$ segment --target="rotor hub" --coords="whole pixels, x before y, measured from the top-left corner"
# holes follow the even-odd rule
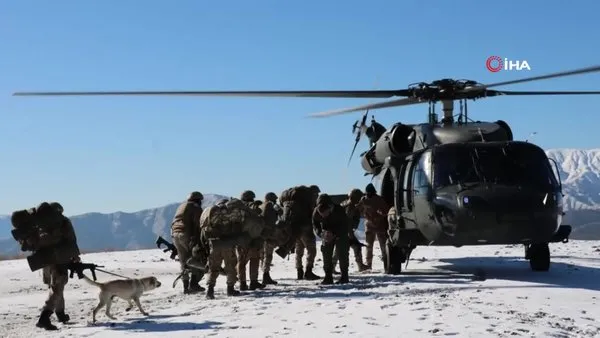
[[[408,89],[409,93],[409,97],[415,98],[422,101],[436,102],[437,101],[447,101],[465,99],[475,99],[487,96],[489,91],[484,89],[480,90],[475,90],[464,92],[465,88],[483,86],[479,83],[472,80],[441,79],[430,83],[422,82],[416,84],[410,85]]]

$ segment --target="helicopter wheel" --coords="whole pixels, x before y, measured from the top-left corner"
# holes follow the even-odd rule
[[[526,250],[526,259],[528,259],[530,263],[530,266],[533,271],[548,271],[550,267],[550,252],[548,243],[538,243],[529,245]]]
[[[399,248],[392,245],[388,242],[386,245],[386,253],[385,272],[386,274],[397,275],[401,274],[403,260],[405,262],[405,255],[403,250]]]

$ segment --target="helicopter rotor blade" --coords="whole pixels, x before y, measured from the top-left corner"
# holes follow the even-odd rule
[[[416,98],[410,97],[408,98],[398,99],[365,105],[349,108],[342,109],[323,112],[318,113],[309,115],[309,117],[317,117],[317,118],[330,116],[344,114],[357,111],[378,109],[417,104],[427,102]]]
[[[399,96],[409,96],[408,90],[341,90],[339,91],[92,91],[70,92],[15,92],[12,96],[217,96],[240,97],[302,97],[325,98],[389,98]]]
[[[353,155],[360,140],[361,136],[364,131],[366,125],[366,121],[369,111],[370,110],[366,110],[359,125],[356,129],[356,136],[354,145],[348,161],[347,166],[349,166],[353,157]]]
[[[569,76],[589,73],[596,72],[600,71],[600,64],[595,66],[587,67],[573,70],[554,73],[544,75],[525,78],[514,80],[495,83],[484,85],[468,87],[460,91],[462,92],[477,91],[481,91],[489,88],[508,85],[511,84],[523,83],[530,82],[547,79],[563,77]]]
[[[600,91],[494,91],[501,95],[596,95],[600,94]]]

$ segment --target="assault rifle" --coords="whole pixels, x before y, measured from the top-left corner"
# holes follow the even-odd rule
[[[96,274],[96,268],[103,268],[104,266],[94,264],[90,263],[76,263],[72,262],[72,263],[65,264],[69,271],[70,269],[70,273],[69,278],[73,278],[75,273],[77,273],[78,278],[80,279],[84,278],[83,271],[86,270],[90,270],[91,273],[94,281],[98,280],[97,279]]]
[[[170,257],[170,258],[174,260],[177,258],[175,258],[178,254],[177,248],[171,243],[166,240],[160,236],[158,236],[155,242],[158,248],[163,250],[163,252],[171,252]],[[161,249],[161,245],[165,245],[166,247],[165,249]]]

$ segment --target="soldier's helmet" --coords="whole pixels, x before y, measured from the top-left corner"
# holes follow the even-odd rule
[[[62,214],[64,212],[64,208],[63,207],[60,203],[56,202],[51,202],[49,205],[60,213]]]
[[[278,198],[276,194],[272,192],[268,192],[265,196],[265,201],[270,201],[274,203],[276,202]]]
[[[256,196],[254,192],[250,190],[246,190],[241,194],[241,198],[239,198],[243,201],[248,202],[255,201],[253,200],[257,197]]]
[[[316,185],[310,185],[309,189],[310,189],[313,194],[317,194],[321,193],[321,192],[320,188]]]
[[[188,201],[196,201],[200,202],[203,201],[203,194],[197,191],[191,192],[188,198]]]
[[[371,183],[369,183],[365,188],[365,192],[369,194],[375,194],[376,192],[376,190],[373,184]]]
[[[352,189],[348,195],[349,198],[353,200],[357,200],[361,198],[363,196],[363,192],[359,189]]]
[[[329,195],[324,193],[325,194],[320,194],[317,199],[317,205],[320,206],[328,206],[333,204],[333,201]]]

